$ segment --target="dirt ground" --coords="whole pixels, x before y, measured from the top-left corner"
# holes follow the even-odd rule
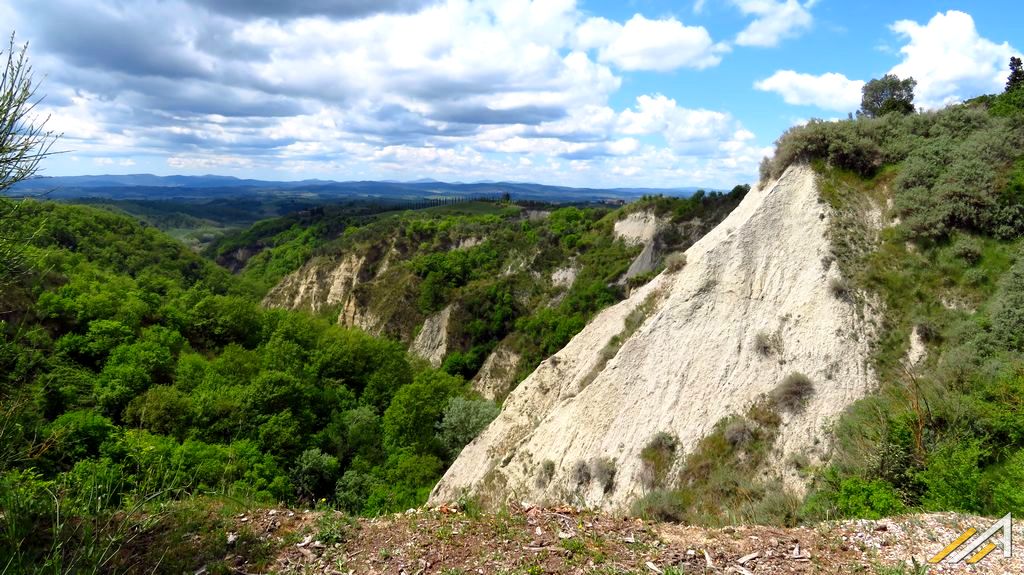
[[[827,522],[813,527],[783,528],[746,526],[711,529],[646,522],[635,519],[558,509],[513,509],[497,514],[469,514],[445,507],[436,510],[419,509],[383,518],[354,520],[337,513],[277,509],[256,511],[236,517],[239,529],[249,530],[273,544],[278,551],[272,564],[259,568],[248,566],[240,556],[232,569],[235,573],[418,575],[520,574],[525,575],[588,573],[657,575],[731,573],[742,575],[818,573],[913,575],[953,573],[1024,574],[1024,550],[1007,560],[998,548],[976,565],[952,564],[929,565],[926,561],[971,526],[983,533],[995,520],[954,514],[911,515],[878,521]],[[1022,534],[1016,527],[1013,534],[1019,542]]]

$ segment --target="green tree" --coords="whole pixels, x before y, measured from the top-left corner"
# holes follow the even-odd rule
[[[1011,57],[1009,66],[1010,70],[1010,73],[1008,77],[1005,91],[1008,92],[1014,91],[1024,85],[1024,65],[1020,57]]]
[[[158,434],[174,436],[180,440],[184,438],[193,417],[192,398],[175,387],[167,386],[155,386],[131,400],[125,411],[125,421]]]
[[[412,447],[418,454],[432,451],[436,444],[434,430],[450,398],[461,392],[463,385],[462,379],[439,371],[428,371],[422,373],[415,378],[414,382],[399,389],[383,416],[382,425],[384,443],[389,452],[405,447]]]
[[[900,79],[897,75],[887,74],[881,78],[869,81],[862,89],[862,101],[858,116],[879,117],[895,112],[906,115],[914,112],[914,92],[917,82],[912,78]]]
[[[48,434],[55,447],[49,455],[60,465],[67,468],[72,467],[79,460],[98,455],[102,444],[114,431],[114,426],[109,419],[91,410],[79,410],[65,413],[48,426]]]
[[[311,448],[306,450],[298,457],[292,470],[292,481],[300,497],[313,501],[328,494],[334,490],[335,484],[338,479],[339,463],[336,458],[324,453],[319,448]]]
[[[500,410],[493,402],[485,400],[472,400],[459,397],[453,397],[444,409],[442,422],[440,423],[438,437],[443,446],[451,457],[457,457],[461,450],[481,432],[498,414]]]

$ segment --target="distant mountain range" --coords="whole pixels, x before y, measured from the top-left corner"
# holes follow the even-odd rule
[[[326,200],[339,199],[372,199],[414,200],[440,196],[466,196],[510,194],[514,199],[559,202],[573,202],[635,199],[647,194],[688,196],[700,188],[694,187],[664,188],[577,188],[529,183],[503,182],[451,183],[428,180],[409,182],[375,181],[354,181],[342,182],[312,179],[286,182],[243,179],[227,176],[158,176],[150,174],[131,175],[94,175],[33,178],[19,183],[8,191],[9,195],[23,196],[45,194],[56,199],[102,198],[124,200],[189,200],[276,195]]]

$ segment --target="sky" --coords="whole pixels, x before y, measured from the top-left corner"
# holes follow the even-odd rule
[[[1023,48],[1016,1],[689,0],[682,2],[647,0],[0,0],[0,32],[16,34],[16,43],[27,43],[48,127],[63,134],[55,148],[63,152],[44,161],[43,176],[109,173],[216,174],[265,179],[520,181],[585,187],[730,187],[755,180],[759,163],[784,131],[811,118],[841,119],[858,109],[863,82],[890,73],[917,79],[916,105],[929,110],[1003,88],[1010,58]]]

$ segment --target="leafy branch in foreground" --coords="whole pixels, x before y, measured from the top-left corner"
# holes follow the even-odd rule
[[[18,49],[12,33],[0,81],[0,195],[16,184],[31,177],[37,172],[40,161],[51,154],[52,146],[58,136],[45,128],[49,118],[39,119],[35,111],[42,99],[37,94],[31,67],[27,60],[27,44]],[[0,290],[4,290],[27,272],[27,264],[22,250],[23,238],[14,236],[6,227],[0,227]],[[0,205],[3,219],[9,221],[13,217],[18,205]],[[0,50],[0,59],[5,54]]]
[[[52,154],[51,148],[58,135],[46,128],[49,117],[39,120],[35,112],[42,98],[38,97],[31,67],[27,59],[27,44],[18,49],[12,33],[0,83],[0,192],[5,191],[15,184],[34,175],[41,160]],[[0,51],[0,59],[5,54]]]

